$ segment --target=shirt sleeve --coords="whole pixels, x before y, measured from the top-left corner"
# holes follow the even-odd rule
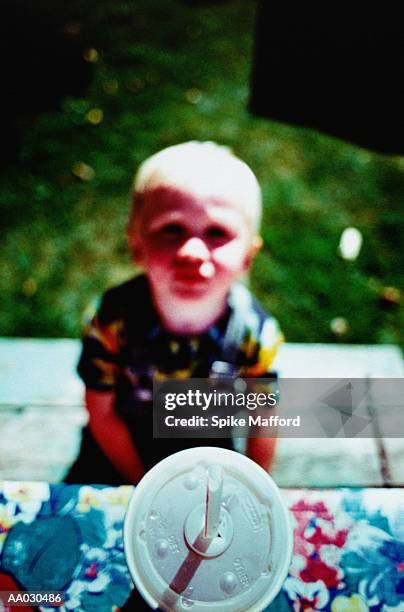
[[[272,362],[273,362],[280,346],[284,340],[283,334],[276,319],[271,316],[267,316],[264,321],[258,334],[256,336],[251,329],[246,344],[246,352],[249,356],[254,355],[254,362],[243,367],[240,372],[243,377],[264,377],[270,371]]]
[[[103,298],[99,307],[84,328],[82,351],[77,370],[80,376],[88,388],[100,391],[109,391],[114,390],[119,369],[121,339],[123,328],[123,320],[114,314],[114,310],[108,292]]]

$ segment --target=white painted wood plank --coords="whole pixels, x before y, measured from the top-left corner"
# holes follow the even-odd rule
[[[24,405],[29,404],[76,405],[82,404],[83,386],[75,371],[80,351],[80,342],[76,340],[62,339],[32,339],[2,338],[0,342],[0,404]]]
[[[81,436],[81,429],[87,418],[84,408],[44,407],[37,406],[30,407],[12,415],[10,410],[0,412],[0,478],[7,479],[19,479],[57,481],[62,479],[77,455],[79,448]]]
[[[347,345],[325,344],[304,344],[286,343],[281,346],[272,368],[278,371],[279,375],[285,378],[360,378],[370,377],[391,378],[404,377],[404,364],[400,349],[391,345]]]
[[[375,442],[373,438],[353,439],[302,439],[280,438],[277,443],[274,465],[271,474],[279,486],[286,487],[329,487],[352,486],[379,486],[383,484]]]

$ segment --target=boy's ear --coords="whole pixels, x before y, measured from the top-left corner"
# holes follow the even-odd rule
[[[263,240],[261,236],[256,234],[253,238],[252,243],[252,248],[253,254],[252,252],[252,257],[255,257],[259,251],[260,251],[263,246]]]
[[[262,247],[263,245],[263,240],[261,236],[257,235],[255,235],[252,240],[252,241],[249,252],[247,253],[245,263],[245,270],[247,271],[250,267],[252,263],[253,260]]]
[[[134,228],[129,225],[127,229],[127,238],[131,254],[132,259],[135,264],[141,266],[143,262],[143,251],[140,239],[137,232]]]

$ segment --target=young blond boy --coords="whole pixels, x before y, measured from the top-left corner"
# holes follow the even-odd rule
[[[207,377],[213,364],[222,358],[224,339],[241,294],[244,331],[232,364],[243,377],[265,376],[283,338],[275,320],[263,312],[246,288],[235,290],[236,282],[246,274],[262,242],[259,233],[261,210],[261,191],[251,169],[227,149],[212,142],[191,142],[166,148],[141,164],[135,179],[128,237],[134,263],[144,269],[144,274],[106,292],[97,313],[86,330],[78,371],[86,384],[85,400],[89,415],[89,425],[84,431],[81,453],[67,478],[70,482],[137,483],[147,469],[165,456],[186,447],[206,444],[231,448],[231,440],[178,440],[152,439],[152,377]],[[266,469],[270,467],[274,448],[273,439],[249,438],[246,453]]]

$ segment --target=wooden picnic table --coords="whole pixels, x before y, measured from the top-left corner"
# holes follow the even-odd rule
[[[80,341],[68,339],[32,339],[4,338],[0,341],[0,478],[57,481],[61,480],[78,452],[81,429],[87,418],[83,403],[83,386],[75,371],[80,349]],[[404,486],[404,440],[399,438],[382,438],[341,439],[326,440],[318,439],[283,439],[279,441],[272,475],[280,486],[330,487],[335,486]],[[399,348],[388,345],[353,345],[295,344],[287,343],[281,347],[274,365],[280,376],[286,378],[402,378],[404,374],[403,360]]]

